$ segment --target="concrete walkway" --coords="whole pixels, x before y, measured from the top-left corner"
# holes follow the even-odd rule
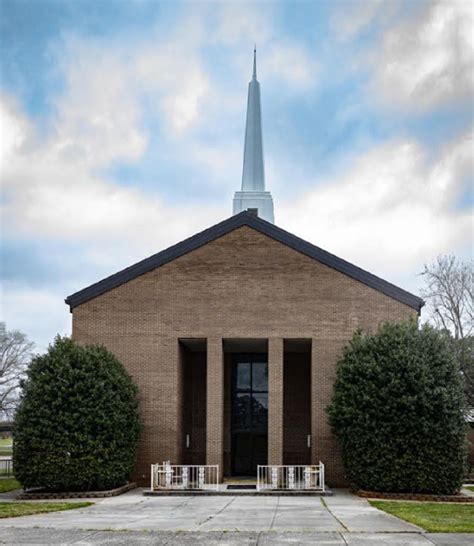
[[[27,516],[14,519],[0,519],[0,528],[13,525],[17,527],[49,527],[58,529],[156,530],[165,531],[252,531],[345,532],[423,532],[420,528],[371,507],[367,501],[344,491],[339,491],[332,497],[321,498],[317,497],[253,496],[192,496],[178,497],[174,496],[144,497],[139,489],[120,496],[97,500],[93,506],[69,511]]]
[[[336,491],[334,496],[322,499],[317,497],[258,497],[254,496],[208,497],[144,497],[138,489],[118,497],[96,500],[94,506],[74,510],[13,518],[0,519],[0,544],[168,544],[299,544],[332,545],[347,544],[357,546],[367,545],[410,546],[433,544],[445,545],[473,543],[474,535],[467,536],[468,542],[462,542],[463,535],[448,535],[445,542],[441,535],[427,535],[418,527],[371,507],[367,501],[344,491]],[[449,541],[457,536],[458,542]]]

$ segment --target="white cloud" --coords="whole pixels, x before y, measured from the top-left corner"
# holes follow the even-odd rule
[[[266,10],[249,10],[234,6],[220,6],[218,12],[219,26],[211,29],[202,15],[192,10],[179,26],[159,35],[153,40],[138,41],[132,49],[126,44],[65,37],[60,52],[59,72],[64,75],[64,87],[58,95],[51,98],[52,113],[47,133],[38,135],[34,124],[6,97],[2,97],[2,125],[8,128],[1,145],[5,164],[0,174],[8,194],[2,205],[3,223],[10,231],[22,236],[44,237],[78,241],[111,241],[117,239],[133,241],[141,248],[149,248],[149,242],[153,240],[155,249],[172,242],[226,214],[212,205],[194,210],[192,205],[169,205],[158,194],[149,195],[130,185],[122,186],[101,175],[99,170],[119,162],[138,162],[147,150],[149,140],[144,117],[149,114],[159,121],[166,141],[189,163],[209,171],[209,187],[224,179],[223,184],[231,184],[227,173],[234,172],[234,187],[238,188],[242,144],[218,141],[214,146],[189,137],[185,133],[198,124],[209,129],[220,121],[217,112],[244,118],[245,98],[231,96],[212,81],[202,62],[202,46],[217,42],[243,40],[250,29],[264,27],[262,37],[270,36],[271,23],[262,15]],[[313,67],[303,48],[290,42],[272,45],[269,66],[270,73],[296,85],[307,85],[311,78],[304,66]],[[238,34],[228,35],[225,29],[234,16],[241,22]],[[186,229],[182,227],[181,218],[188,218]]]
[[[209,78],[204,69],[197,49],[199,45],[189,40],[185,41],[178,36],[167,43],[156,44],[152,47],[144,47],[133,62],[130,73],[130,80],[137,86],[141,88],[143,93],[160,101],[160,109],[164,117],[167,128],[178,134],[189,128],[198,121],[203,109],[205,99],[209,97],[211,90]]]
[[[70,37],[67,41],[61,64],[65,79],[65,92],[56,100],[57,117],[58,145],[75,157],[83,156],[96,164],[105,164],[118,159],[134,161],[139,158],[146,149],[147,137],[142,127],[143,115],[143,105],[148,101],[151,112],[160,117],[164,130],[177,134],[191,127],[199,118],[204,99],[210,94],[209,78],[203,68],[199,54],[200,36],[191,34],[183,38],[183,27],[178,32],[164,40],[153,41],[153,47],[148,40],[138,44],[132,49],[120,44],[87,43]]]
[[[254,5],[247,3],[229,3],[219,5],[215,11],[216,17],[216,26],[213,33],[213,39],[218,42],[228,46],[232,46],[245,43],[247,46],[257,43],[257,47],[267,42],[273,34],[273,28],[272,21],[274,8],[269,4],[265,5]]]
[[[12,97],[0,96],[0,172],[22,147],[25,143],[25,136],[28,131],[28,123],[26,118],[20,114],[18,106]]]
[[[279,205],[278,222],[287,229],[360,266],[392,280],[412,272],[421,270],[423,263],[430,261],[440,253],[462,251],[470,244],[472,233],[472,210],[456,208],[456,203],[466,177],[472,170],[472,155],[473,137],[469,134],[450,144],[433,164],[429,163],[424,151],[418,143],[411,140],[397,141],[375,147],[356,159],[344,174],[325,181],[297,200]]]
[[[207,180],[209,185],[216,186],[227,187],[229,194],[239,188],[242,168],[243,146],[243,135],[241,141],[231,141],[219,142],[214,145],[199,143],[195,144],[189,151],[190,155],[188,158],[201,168],[206,170],[208,174]]]
[[[65,81],[65,92],[57,98],[54,126],[56,133],[49,143],[49,151],[57,154],[58,158],[86,164],[90,166],[106,165],[115,160],[125,160],[132,161],[140,158],[147,146],[147,136],[140,127],[141,112],[136,93],[130,83],[130,75],[129,64],[120,51],[108,50],[95,43],[86,44],[70,38],[61,62]]]
[[[255,44],[257,48],[257,71],[268,86],[272,85],[272,79],[277,80],[276,86],[282,83],[291,90],[297,90],[306,89],[315,83],[319,68],[309,49],[298,40],[286,41],[282,40],[276,31],[273,22],[275,8],[270,4],[229,3],[220,5],[216,12],[216,27],[210,32],[210,40],[220,43],[235,50],[234,58],[242,78],[251,78],[251,47]],[[259,62],[259,54],[265,62]]]
[[[471,100],[474,92],[474,20],[473,16],[474,8],[472,3],[454,0],[449,2],[440,0],[425,3],[417,15],[403,20],[395,19],[395,24],[384,33],[380,51],[375,54],[374,77],[374,87],[386,103],[411,110],[426,110],[442,104],[451,103],[463,99]]]
[[[57,291],[46,289],[35,289],[14,283],[4,283],[0,297],[0,316],[6,321],[8,330],[17,329],[27,334],[28,338],[36,343],[34,351],[40,353],[45,351],[53,336],[57,334],[66,335],[70,334],[71,328],[71,316],[64,302],[64,295]]]
[[[307,89],[315,83],[318,72],[318,66],[316,62],[310,55],[306,48],[297,43],[277,43],[270,46],[265,59],[265,80],[267,76],[283,80],[290,88],[301,89]]]
[[[376,19],[382,15],[386,18],[394,13],[396,2],[390,2],[386,0],[365,0],[362,2],[344,2],[340,4],[333,19],[332,24],[335,34],[339,39],[346,40],[351,39],[366,28]]]
[[[95,175],[89,162],[67,157],[55,138],[44,144],[37,142],[36,146],[25,148],[25,143],[31,140],[33,129],[18,112],[3,107],[0,111],[7,114],[0,121],[0,126],[8,123],[9,131],[14,137],[7,144],[9,160],[1,170],[2,184],[7,191],[7,198],[2,205],[2,221],[11,233],[24,237],[45,237],[59,240],[80,241],[92,241],[92,245],[121,241],[126,245],[133,242],[135,250],[155,251],[184,237],[208,223],[210,219],[219,219],[218,211],[212,206],[195,210],[192,205],[169,205],[156,195],[147,195],[133,187],[120,186]],[[181,221],[187,217],[186,225]]]

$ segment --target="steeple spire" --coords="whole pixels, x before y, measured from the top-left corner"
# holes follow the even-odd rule
[[[249,209],[257,209],[257,214],[273,223],[273,202],[270,192],[265,192],[265,185],[262,130],[260,96],[260,85],[257,79],[256,66],[256,46],[254,48],[252,79],[249,83],[248,90],[247,113],[245,135],[243,169],[241,191],[236,193],[234,199],[234,214]]]
[[[252,79],[255,80],[257,79],[256,64],[256,43],[254,46],[254,50],[253,67],[253,72]]]
[[[242,191],[265,191],[263,151],[260,97],[260,85],[256,77],[256,49],[254,49],[253,70],[253,75],[248,87],[248,96],[246,126],[244,150],[244,159],[242,181]]]

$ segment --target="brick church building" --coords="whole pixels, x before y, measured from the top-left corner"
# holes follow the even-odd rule
[[[329,427],[325,409],[330,402],[338,357],[357,328],[373,332],[382,321],[398,321],[418,316],[423,300],[275,226],[272,196],[265,190],[259,85],[255,66],[249,87],[242,187],[234,196],[234,215],[214,226],[69,296],[66,300],[72,313],[73,338],[80,343],[105,345],[124,364],[138,386],[143,427],[134,479],[144,484],[149,482],[150,464],[169,460],[176,464],[218,464],[221,476],[255,476],[257,464],[291,465],[325,463],[327,483],[332,486],[346,485],[338,447]]]

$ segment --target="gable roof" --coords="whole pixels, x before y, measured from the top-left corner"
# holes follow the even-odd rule
[[[247,211],[244,211],[221,222],[174,245],[87,287],[67,297],[65,301],[70,307],[71,311],[77,306],[175,259],[200,247],[242,226],[248,226],[263,234],[344,274],[415,309],[419,312],[424,304],[422,299],[308,242],[270,223]]]

